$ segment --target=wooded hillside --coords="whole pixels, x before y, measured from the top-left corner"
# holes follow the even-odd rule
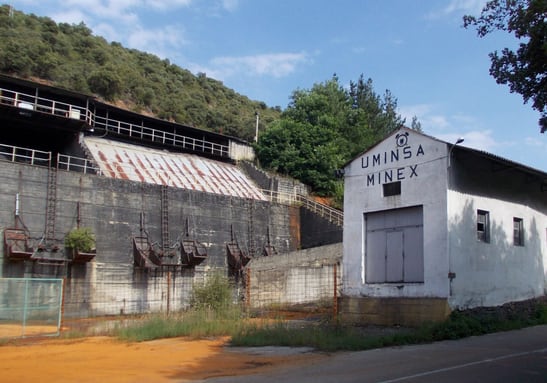
[[[54,86],[97,96],[109,102],[136,112],[252,141],[255,135],[256,121],[255,113],[260,112],[260,131],[280,116],[280,107],[270,108],[264,102],[254,101],[226,87],[219,81],[209,78],[204,74],[194,74],[154,55],[133,49],[128,49],[116,42],[108,43],[104,38],[97,36],[83,23],[76,25],[57,23],[50,18],[25,14],[3,4],[0,8],[0,72],[24,78],[45,81]]]

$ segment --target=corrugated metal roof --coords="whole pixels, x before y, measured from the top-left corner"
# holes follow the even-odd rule
[[[240,169],[233,165],[185,153],[175,153],[133,145],[95,137],[85,137],[83,141],[103,175],[113,178],[163,185],[185,189],[237,197],[262,200],[267,200],[259,189]]]

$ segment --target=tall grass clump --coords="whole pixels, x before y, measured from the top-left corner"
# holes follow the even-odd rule
[[[234,289],[227,277],[215,272],[202,284],[194,286],[193,293],[190,303],[190,307],[187,311],[168,314],[154,314],[130,326],[116,329],[116,333],[119,338],[132,341],[142,341],[163,338],[185,336],[193,338],[198,338],[214,336],[228,336],[242,331],[242,327],[245,326],[243,311],[239,305],[233,302]]]
[[[189,305],[195,310],[200,311],[211,311],[218,314],[222,314],[227,309],[233,308],[234,304],[233,300],[234,292],[234,288],[227,277],[219,273],[215,273],[206,279],[204,283],[194,286],[193,290],[193,294]]]

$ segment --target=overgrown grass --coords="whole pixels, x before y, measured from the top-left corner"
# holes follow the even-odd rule
[[[382,335],[372,335],[363,328],[328,322],[311,322],[296,326],[294,321],[284,321],[280,319],[259,321],[249,318],[239,306],[233,303],[232,287],[224,276],[217,275],[210,279],[202,286],[195,286],[191,309],[185,312],[168,315],[152,315],[129,326],[115,329],[114,333],[121,339],[133,341],[143,341],[161,338],[185,336],[193,338],[220,336],[230,336],[232,346],[273,346],[310,347],[320,351],[363,350],[389,346],[424,343],[449,339],[456,339],[470,336],[510,330],[547,323],[547,303],[543,301],[528,305],[525,310],[517,308],[501,311],[484,309],[459,312],[453,312],[447,320],[441,323],[430,323],[414,329],[389,330]]]
[[[236,306],[232,309],[227,309],[220,312],[203,309],[195,310],[167,315],[151,315],[138,323],[130,325],[126,327],[120,327],[114,330],[114,334],[121,339],[132,341],[143,341],[163,338],[184,336],[194,338],[199,338],[217,336],[227,336],[239,332],[244,324],[240,310]]]
[[[228,336],[242,331],[242,327],[245,326],[243,310],[238,305],[233,303],[233,289],[228,279],[220,274],[214,274],[205,283],[194,287],[191,302],[191,307],[188,311],[165,315],[152,315],[129,326],[119,327],[114,330],[114,334],[121,339],[133,341],[143,341],[161,338],[184,336],[195,338],[218,336]]]
[[[547,304],[538,304],[531,313],[522,313],[516,312],[508,317],[502,319],[495,313],[480,314],[461,312],[455,312],[445,321],[441,323],[429,323],[415,329],[408,329],[387,335],[375,336],[366,335],[357,327],[339,325],[329,325],[309,326],[302,328],[295,328],[280,322],[272,326],[242,328],[240,332],[232,335],[232,346],[258,346],[273,345],[297,347],[302,346],[312,347],[318,350],[327,351],[352,350],[362,350],[390,346],[425,343],[449,339],[457,339],[470,336],[517,329],[542,324],[547,324]]]

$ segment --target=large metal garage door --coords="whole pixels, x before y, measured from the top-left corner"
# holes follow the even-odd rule
[[[424,278],[423,249],[423,210],[422,206],[384,211],[365,214],[366,227],[365,268],[366,283],[390,283],[413,282],[423,282]]]

